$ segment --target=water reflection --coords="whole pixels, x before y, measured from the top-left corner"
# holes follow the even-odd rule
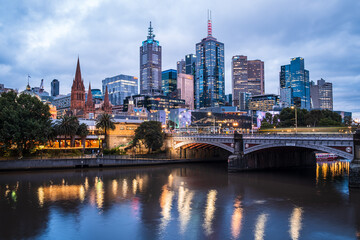
[[[231,221],[231,230],[233,238],[237,239],[239,236],[241,231],[241,227],[243,215],[243,211],[242,204],[239,196],[235,200],[234,206],[234,210]]]
[[[348,201],[351,196],[342,194],[337,185],[344,185],[349,168],[349,162],[333,162],[331,163],[318,163],[316,168],[303,174],[290,174],[279,172],[228,174],[226,170],[215,166],[187,165],[145,168],[140,170],[134,168],[124,169],[90,170],[78,172],[74,171],[28,173],[24,174],[0,174],[0,211],[2,216],[12,216],[0,218],[0,239],[51,239],[68,232],[67,238],[74,239],[80,235],[83,239],[96,238],[111,239],[111,235],[125,238],[172,239],[177,238],[218,239],[319,239],[314,234],[321,230],[327,234],[327,239],[338,236],[352,240],[360,229],[360,213],[358,205],[359,198]],[[97,235],[106,231],[109,235]],[[25,231],[21,226],[29,226]],[[315,182],[321,183],[315,186]]]
[[[300,231],[302,227],[302,216],[303,212],[302,208],[298,207],[294,207],[293,211],[290,218],[290,229],[289,231],[291,239],[296,240],[298,240],[300,236]]]
[[[259,215],[256,221],[255,230],[255,240],[263,240],[265,235],[265,226],[269,215],[264,213]]]
[[[192,201],[194,194],[194,192],[189,190],[183,186],[179,186],[178,197],[178,208],[180,224],[180,233],[182,233],[183,234],[186,230],[189,221],[191,216],[191,207]]]
[[[205,232],[206,235],[209,235],[213,233],[212,224],[212,222],[214,218],[214,214],[216,209],[215,205],[216,201],[217,191],[215,190],[210,190],[207,195],[206,208],[205,207],[204,219],[204,223],[203,225]]]

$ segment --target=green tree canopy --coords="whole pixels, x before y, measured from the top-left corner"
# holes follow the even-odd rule
[[[107,148],[108,144],[108,130],[114,130],[115,128],[115,124],[113,120],[112,119],[111,115],[105,113],[101,115],[100,115],[96,121],[96,128],[101,129],[104,131],[105,137],[105,144],[106,144],[105,148]]]
[[[66,139],[68,135],[71,140],[72,144],[71,144],[73,147],[73,139],[75,136],[79,127],[79,121],[77,117],[75,116],[69,116],[65,115],[57,122],[57,126],[56,127],[58,135],[63,135],[65,138]],[[65,148],[66,146],[67,148],[67,142],[65,141]]]
[[[24,151],[29,151],[39,144],[44,144],[48,139],[51,129],[51,124],[49,106],[43,103],[36,97],[25,94],[21,94],[17,95],[17,93],[11,91],[11,92],[1,94],[0,99],[0,143],[5,151],[15,146],[18,151],[19,156],[23,155]]]
[[[148,149],[149,154],[152,151],[157,150],[161,148],[163,144],[164,137],[162,132],[161,123],[156,121],[146,121],[148,122],[143,122],[135,131],[135,135],[133,139],[133,143],[132,146],[136,146],[138,144],[142,141]]]

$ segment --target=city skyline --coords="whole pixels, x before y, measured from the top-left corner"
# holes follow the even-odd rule
[[[139,64],[138,47],[147,31],[149,20],[156,28],[156,37],[163,45],[163,69],[175,68],[177,61],[187,54],[195,53],[195,44],[206,35],[206,9],[212,9],[214,35],[225,44],[225,92],[231,94],[231,57],[237,55],[245,55],[252,59],[260,59],[265,62],[265,93],[279,94],[279,76],[280,66],[286,64],[294,57],[303,57],[306,61],[306,67],[310,72],[310,80],[316,81],[321,78],[333,83],[334,99],[334,110],[354,111],[354,117],[359,117],[360,108],[356,102],[360,100],[356,88],[350,87],[360,81],[358,58],[360,50],[358,25],[360,17],[356,15],[356,10],[360,3],[353,1],[347,2],[335,1],[319,3],[308,2],[286,4],[286,14],[284,1],[271,2],[272,11],[268,11],[269,3],[264,1],[236,3],[229,1],[220,3],[194,4],[187,12],[175,10],[185,2],[169,4],[164,2],[154,6],[149,3],[138,4],[134,3],[99,2],[93,1],[79,5],[71,2],[57,2],[44,5],[31,1],[22,5],[15,3],[6,3],[0,13],[0,80],[5,86],[24,90],[28,73],[31,77],[30,82],[31,87],[39,86],[42,77],[45,81],[45,89],[50,92],[50,82],[57,78],[61,83],[60,94],[69,93],[73,77],[73,71],[77,55],[81,56],[83,81],[86,87],[90,81],[93,88],[101,88],[101,80],[107,76],[123,74],[139,77]],[[252,18],[254,14],[262,17],[258,19]],[[242,14],[236,14],[238,9],[242,9]],[[143,10],[143,15],[134,14]],[[151,6],[152,11],[144,11]],[[124,14],[116,14],[119,10]]]

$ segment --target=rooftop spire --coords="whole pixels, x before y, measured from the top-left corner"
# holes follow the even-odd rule
[[[150,20],[150,25],[148,29],[148,39],[152,39],[156,36],[153,34],[153,29],[151,23],[151,22]]]
[[[211,12],[212,11],[208,10],[208,36],[212,36],[212,27],[211,16]]]

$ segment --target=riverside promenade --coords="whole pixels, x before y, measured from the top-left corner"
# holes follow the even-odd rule
[[[200,159],[170,158],[148,158],[138,157],[127,155],[107,155],[103,156],[89,155],[82,155],[84,156],[72,157],[46,158],[36,157],[38,158],[14,159],[8,159],[0,160],[0,171],[23,170],[48,169],[75,168],[91,168],[133,166],[141,166],[154,165],[167,164],[184,163],[204,161]]]

